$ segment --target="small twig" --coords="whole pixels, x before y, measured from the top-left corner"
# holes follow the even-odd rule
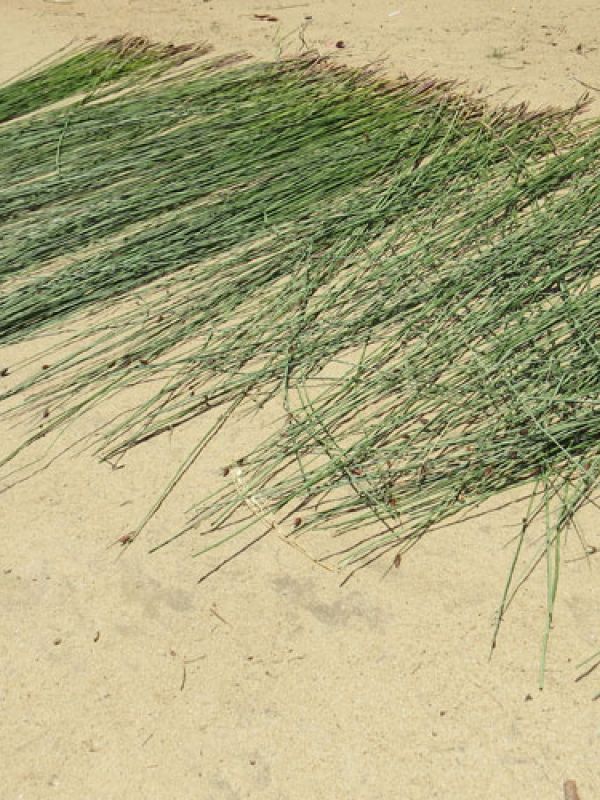
[[[591,90],[598,92],[600,92],[600,87],[597,87],[590,84],[581,80],[574,76],[571,76],[573,80],[574,80],[584,87]]]
[[[310,24],[312,20],[306,20],[300,27],[298,34],[301,43],[302,47],[301,53],[307,51],[310,49],[306,41],[305,37],[305,33],[307,28]]]
[[[210,612],[222,622],[228,626],[232,628],[231,623],[230,623],[221,615],[219,613],[214,605],[210,607]]]
[[[186,683],[187,675],[187,670],[186,668],[188,664],[191,664],[203,659],[206,658],[206,655],[202,655],[197,657],[189,659],[183,658],[183,669],[182,678],[180,686],[180,691],[183,691]]]

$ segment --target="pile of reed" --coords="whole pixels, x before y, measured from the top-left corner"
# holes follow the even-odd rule
[[[531,112],[523,106],[493,110],[444,82],[425,80],[384,81],[375,71],[342,69],[314,55],[272,64],[210,58],[205,50],[161,48],[134,40],[94,47],[0,89],[0,342],[13,343],[87,319],[43,368],[12,384],[1,396],[8,414],[25,398],[33,419],[45,408],[45,420],[2,465],[43,436],[58,430],[109,396],[142,382],[155,386],[142,405],[100,430],[92,445],[104,458],[114,459],[141,442],[220,406],[221,415],[166,489],[171,489],[229,417],[281,397],[283,426],[252,453],[244,454],[243,482],[232,480],[191,513],[190,527],[241,536],[258,514],[300,537],[331,526],[347,542],[337,550],[343,564],[356,569],[386,554],[402,552],[429,530],[511,487],[522,486],[531,498],[499,618],[511,599],[526,530],[539,514],[545,518],[545,544],[537,557],[548,565],[548,631],[558,582],[561,539],[583,504],[592,501],[600,473],[600,131],[597,123],[574,120],[579,109]]]

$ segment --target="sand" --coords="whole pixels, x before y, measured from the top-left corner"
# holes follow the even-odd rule
[[[0,796],[5,800],[143,798],[301,800],[459,800],[560,800],[565,779],[575,780],[582,800],[600,798],[600,712],[598,671],[579,682],[577,663],[600,648],[598,557],[585,561],[575,536],[567,544],[544,692],[537,685],[545,602],[543,570],[528,583],[508,617],[492,660],[488,659],[495,614],[502,592],[523,506],[511,506],[429,536],[383,580],[381,568],[365,571],[341,590],[339,576],[323,569],[273,534],[200,586],[197,581],[215,560],[191,558],[199,542],[187,537],[151,556],[146,551],[180,523],[183,510],[224,479],[218,469],[262,438],[277,412],[272,407],[260,417],[230,424],[131,549],[109,546],[139,520],[210,420],[191,424],[130,454],[118,471],[84,453],[68,455],[0,497],[0,600],[3,612],[0,623]],[[0,53],[0,79],[6,79],[70,41],[130,31],[166,41],[210,41],[222,52],[243,50],[268,59],[296,51],[305,43],[356,65],[383,59],[387,71],[452,77],[495,102],[530,100],[535,105],[574,103],[588,85],[600,87],[600,8],[596,0],[521,2],[374,0],[368,3],[217,0],[0,0],[4,36]],[[67,434],[73,440],[115,411],[115,404],[89,415]],[[587,509],[581,521],[591,544],[599,546],[600,513]],[[37,344],[3,350],[3,360],[40,351]],[[0,434],[2,453],[24,432],[4,427]],[[257,21],[254,13],[271,13],[278,22]]]

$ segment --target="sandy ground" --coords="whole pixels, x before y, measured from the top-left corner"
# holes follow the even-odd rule
[[[85,454],[61,459],[44,472],[0,496],[0,605],[0,796],[5,800],[44,798],[171,798],[295,800],[454,800],[560,800],[564,779],[576,780],[581,800],[600,799],[600,712],[598,672],[577,683],[577,663],[600,648],[598,563],[582,561],[575,537],[565,549],[560,601],[551,642],[545,691],[537,690],[537,675],[546,599],[542,572],[527,585],[504,626],[495,656],[487,660],[495,615],[522,509],[516,505],[430,536],[383,581],[380,569],[362,573],[342,590],[340,580],[273,535],[199,587],[195,582],[212,562],[190,557],[198,543],[187,537],[149,557],[146,549],[179,524],[182,511],[222,480],[218,469],[261,439],[276,409],[255,420],[236,421],[217,439],[135,546],[122,553],[110,544],[140,518],[209,421],[202,421],[136,450],[116,472]],[[600,8],[596,0],[523,2],[372,0],[368,2],[246,0],[0,0],[4,36],[0,52],[0,79],[5,79],[70,41],[128,31],[176,41],[210,41],[221,51],[243,50],[271,59],[307,44],[356,64],[384,58],[388,71],[453,77],[499,102],[528,99],[536,105],[573,103],[584,91],[581,81],[600,88]],[[591,543],[598,545],[599,513],[588,510],[581,521]],[[94,413],[68,434],[73,438],[112,415],[110,407]],[[2,452],[18,440],[21,430],[1,431]],[[35,344],[2,352],[3,361],[35,351]],[[278,22],[258,22],[254,13],[271,13]]]

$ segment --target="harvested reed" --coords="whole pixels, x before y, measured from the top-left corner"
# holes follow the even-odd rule
[[[218,531],[237,521],[227,539],[241,535],[257,514],[288,527],[295,538],[326,527],[347,538],[335,554],[353,571],[388,553],[396,558],[433,528],[512,487],[523,486],[532,497],[499,613],[500,622],[523,578],[518,569],[528,527],[540,515],[545,524],[544,546],[523,574],[544,558],[547,568],[548,635],[556,596],[562,539],[582,504],[592,501],[600,473],[600,288],[600,135],[597,122],[574,123],[575,110],[532,113],[521,107],[493,112],[442,82],[402,80],[391,85],[372,73],[336,68],[312,55],[280,64],[235,64],[229,60],[203,60],[113,94],[111,86],[72,113],[64,136],[64,110],[52,109],[0,126],[0,240],[0,341],[14,342],[90,314],[87,326],[49,366],[13,385],[1,398],[19,403],[26,392],[29,413],[50,410],[43,426],[1,462],[5,465],[36,440],[63,427],[109,396],[150,379],[159,383],[142,405],[102,429],[90,444],[105,458],[116,458],[137,444],[220,406],[223,414],[194,449],[150,512],[154,512],[231,414],[281,396],[286,413],[283,428],[244,458],[244,493],[235,481],[191,511],[190,526]],[[46,96],[43,79],[18,89],[36,107],[91,87],[78,59],[50,67]],[[121,64],[110,80],[125,77]]]

